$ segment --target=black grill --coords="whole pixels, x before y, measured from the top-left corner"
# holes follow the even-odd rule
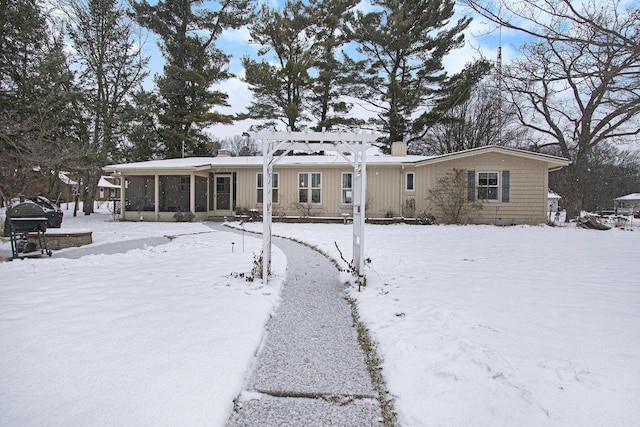
[[[13,258],[30,254],[39,250],[41,254],[46,254],[51,257],[52,253],[47,247],[47,242],[45,233],[47,229],[47,218],[44,209],[37,204],[29,200],[25,200],[10,207],[7,212],[4,232],[5,236],[10,237],[12,249],[12,254]],[[28,233],[37,233],[37,243],[28,241]]]

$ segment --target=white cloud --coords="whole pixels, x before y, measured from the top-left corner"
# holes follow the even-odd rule
[[[252,99],[252,94],[247,84],[239,79],[234,77],[220,84],[214,85],[213,90],[219,90],[229,95],[228,101],[230,107],[217,108],[221,113],[228,114],[236,114],[245,111],[250,104]]]
[[[221,41],[224,43],[228,42],[235,43],[249,44],[251,38],[249,28],[245,26],[238,29],[226,29],[222,32],[221,37]]]
[[[237,121],[230,125],[224,124],[218,124],[207,127],[207,131],[215,138],[222,139],[235,136],[237,135],[241,135],[249,130],[252,125],[256,125],[261,123],[261,121],[250,119],[243,120]]]

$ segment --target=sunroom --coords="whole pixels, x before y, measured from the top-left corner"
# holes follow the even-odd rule
[[[121,219],[132,221],[204,220],[208,218],[222,218],[233,215],[236,205],[236,170],[220,164],[213,166],[210,158],[190,158],[143,162],[121,165],[113,165],[104,169],[121,178],[123,209]]]

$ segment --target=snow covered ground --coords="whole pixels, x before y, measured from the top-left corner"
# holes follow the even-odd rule
[[[361,316],[377,342],[388,387],[394,395],[401,425],[489,426],[624,426],[640,424],[640,229],[599,231],[560,227],[534,227],[366,225],[366,256],[372,261],[367,273],[368,285],[361,293],[352,288]],[[245,235],[245,253],[241,252],[241,236],[214,231],[202,224],[142,223],[111,222],[109,214],[73,217],[67,212],[62,228],[93,230],[94,246],[120,240],[169,235],[180,236],[167,244],[114,255],[91,255],[77,260],[54,257],[0,263],[0,425],[224,425],[261,338],[263,325],[275,307],[286,262],[279,251],[274,250],[274,267],[280,276],[268,287],[229,276],[231,272],[248,272],[262,241]],[[336,241],[346,258],[351,259],[351,225],[273,224],[274,234],[294,237],[314,245],[339,260]],[[261,231],[261,224],[244,224],[247,230]]]
[[[92,255],[77,259],[63,259],[64,250],[55,252],[51,258],[27,259],[0,263],[0,426],[99,426],[114,425],[143,426],[224,425],[263,336],[263,327],[276,304],[287,261],[281,252],[274,251],[273,267],[279,275],[267,289],[260,283],[229,276],[233,273],[251,272],[254,253],[260,253],[262,241],[247,235],[243,254],[241,236],[213,230],[201,223],[117,223],[107,213],[74,217],[66,211],[62,230],[92,229],[95,246],[131,239],[169,235],[178,236],[169,243],[113,255]],[[0,248],[10,252],[9,243],[1,243]]]
[[[358,302],[360,314],[378,343],[388,387],[395,398],[402,426],[442,425],[447,426],[621,426],[640,425],[640,229],[601,231],[545,226],[535,227],[366,225],[366,257],[371,259],[367,287],[361,292],[351,291]],[[339,260],[336,242],[347,259],[351,259],[351,225],[273,224],[273,234],[290,236],[310,243]]]

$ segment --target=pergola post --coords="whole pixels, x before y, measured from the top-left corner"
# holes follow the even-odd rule
[[[263,139],[263,177],[263,229],[262,274],[263,284],[267,285],[270,272],[271,258],[271,241],[272,233],[271,229],[272,221],[272,193],[273,157],[272,142],[267,139]]]
[[[364,231],[366,215],[365,216],[366,206],[366,146],[363,141],[358,148],[354,151],[354,192],[353,215],[353,263],[357,273],[362,277],[364,272]]]
[[[375,141],[378,135],[371,133],[343,132],[339,133],[329,132],[271,132],[265,131],[252,134],[254,138],[262,141],[263,153],[263,239],[262,262],[263,283],[267,285],[271,264],[272,222],[272,190],[273,166],[289,152],[293,150],[300,150],[309,152],[318,151],[335,151],[353,166],[354,172],[353,231],[353,266],[360,277],[364,276],[364,232],[366,201],[366,152],[370,142]],[[353,154],[353,159],[345,156],[343,152],[349,152]],[[274,158],[277,151],[283,152]]]

